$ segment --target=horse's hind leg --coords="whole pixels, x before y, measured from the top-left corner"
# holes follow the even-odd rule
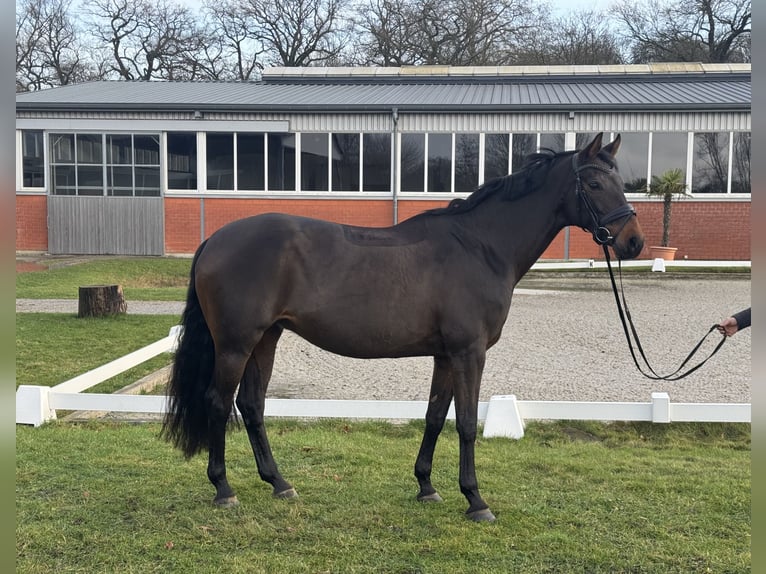
[[[225,439],[227,423],[231,414],[235,390],[241,378],[248,355],[232,353],[222,353],[216,352],[214,378],[205,396],[208,406],[209,459],[207,473],[209,479],[216,489],[214,504],[225,507],[232,506],[238,504],[237,498],[226,477],[225,458]]]
[[[443,359],[435,357],[429,403],[425,419],[426,425],[420,449],[415,463],[415,474],[420,486],[420,490],[417,496],[417,500],[425,502],[437,502],[442,500],[438,493],[431,484],[431,474],[434,451],[439,436],[443,428],[453,395],[452,384],[449,371]]]
[[[254,454],[261,479],[272,485],[274,497],[289,498],[297,496],[296,490],[281,476],[272,454],[266,432],[264,421],[265,398],[272,371],[276,346],[282,331],[281,327],[274,325],[264,334],[247,363],[236,401],[237,406],[242,416]]]

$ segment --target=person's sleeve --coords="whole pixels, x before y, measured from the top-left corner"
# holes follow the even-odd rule
[[[737,322],[738,330],[746,328],[751,326],[751,308],[748,308],[733,315],[733,317]]]

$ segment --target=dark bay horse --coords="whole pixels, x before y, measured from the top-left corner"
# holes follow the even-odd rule
[[[459,485],[469,504],[467,516],[478,521],[495,519],[479,492],[474,463],[478,397],[486,351],[498,341],[508,314],[514,287],[564,226],[574,225],[589,230],[597,243],[610,245],[619,259],[635,258],[643,247],[643,235],[631,206],[627,203],[615,160],[621,137],[603,147],[601,133],[582,151],[533,154],[521,170],[483,185],[466,199],[455,199],[446,207],[427,211],[390,228],[361,228],[282,214],[266,214],[235,221],[218,230],[199,246],[193,261],[180,343],[175,355],[162,434],[189,457],[205,449],[209,450],[208,477],[216,489],[214,503],[225,507],[238,502],[226,478],[225,435],[237,388],[236,404],[244,422],[261,478],[272,485],[275,497],[296,497],[296,491],[281,475],[272,455],[264,425],[265,398],[279,338],[285,328],[330,352],[357,358],[434,356],[434,367],[424,435],[415,466],[420,501],[442,500],[430,481],[434,449],[453,398],[460,444]]]

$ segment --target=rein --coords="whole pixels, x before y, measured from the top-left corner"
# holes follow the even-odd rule
[[[647,359],[631,317],[625,297],[622,280],[621,261],[618,261],[620,278],[620,291],[618,291],[611,263],[608,246],[613,245],[616,237],[622,230],[627,223],[629,216],[635,215],[635,211],[631,204],[627,203],[602,216],[598,216],[582,185],[580,171],[590,167],[609,174],[611,169],[595,163],[581,165],[577,165],[577,153],[572,158],[573,167],[576,177],[576,194],[582,201],[590,215],[594,224],[592,234],[594,241],[603,247],[618,312],[633,361],[639,372],[647,378],[654,380],[676,381],[685,377],[697,370],[714,355],[718,352],[725,342],[726,338],[724,333],[721,340],[708,357],[683,373],[682,370],[697,352],[710,334],[716,330],[717,325],[713,325],[691,351],[676,370],[666,375],[659,375],[652,367]],[[605,225],[621,218],[627,218],[619,230],[613,235]],[[634,348],[633,340],[647,371],[640,365]]]
[[[632,358],[639,372],[647,378],[654,380],[676,381],[685,377],[697,370],[716,354],[726,341],[725,334],[710,354],[702,361],[684,372],[682,370],[697,352],[709,335],[716,330],[717,325],[713,325],[686,357],[676,370],[666,375],[659,375],[651,366],[641,345],[640,340],[632,320],[625,298],[622,280],[621,262],[618,261],[620,277],[620,290],[622,301],[618,293],[607,245],[602,244],[609,272],[612,287],[620,318]],[[644,370],[639,363],[628,328],[628,323],[637,349],[649,373]]]

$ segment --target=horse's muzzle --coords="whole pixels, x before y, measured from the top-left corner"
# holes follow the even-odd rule
[[[639,256],[644,246],[644,235],[636,217],[632,216],[616,236],[612,247],[616,256],[621,260],[633,259]]]

